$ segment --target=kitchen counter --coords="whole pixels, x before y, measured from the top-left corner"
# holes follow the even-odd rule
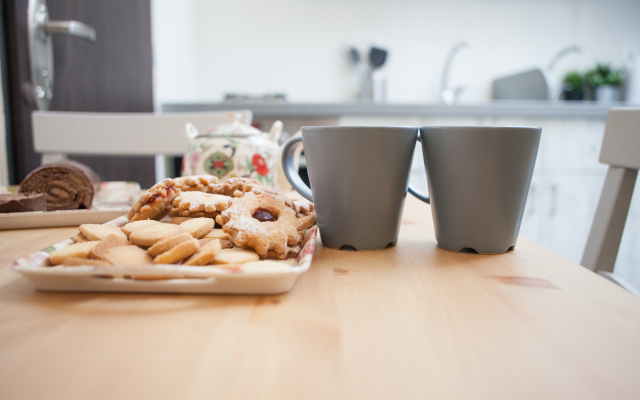
[[[583,118],[606,119],[609,108],[616,106],[627,106],[626,103],[599,104],[592,102],[558,102],[536,101],[495,101],[479,104],[460,104],[456,105],[432,104],[404,104],[392,103],[384,104],[362,103],[263,103],[239,102],[215,103],[173,103],[163,104],[162,112],[217,111],[224,110],[251,109],[256,117],[299,118],[307,117],[316,118],[320,117],[361,116],[440,116],[481,117],[516,117],[555,118],[576,117]]]

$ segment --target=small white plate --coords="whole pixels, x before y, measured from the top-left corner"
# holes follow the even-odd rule
[[[100,224],[113,220],[127,213],[140,194],[140,185],[135,182],[102,182],[94,198],[92,209],[23,212],[17,213],[0,213],[0,229],[13,229],[74,226],[87,223]],[[0,187],[0,192],[15,192],[15,188]]]

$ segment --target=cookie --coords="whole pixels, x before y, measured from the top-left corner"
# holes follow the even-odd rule
[[[197,239],[207,234],[212,230],[215,225],[214,219],[208,218],[194,218],[179,225],[181,229],[185,232],[190,233],[193,237]]]
[[[221,244],[221,248],[224,249],[229,249],[234,248],[234,243],[227,239],[219,239]]]
[[[151,264],[153,260],[147,253],[146,251],[136,246],[121,246],[110,249],[105,255],[103,259],[113,265],[130,266],[138,266]]]
[[[216,212],[220,212],[225,210],[230,206],[233,199],[228,196],[217,194],[212,194],[201,192],[184,192],[173,200],[172,204],[169,208],[172,214],[185,217],[194,217],[208,215],[217,215]]]
[[[260,260],[258,254],[252,251],[239,248],[233,248],[231,249],[223,249],[212,259],[211,264],[219,265],[230,264],[242,264],[247,262],[256,261]]]
[[[231,207],[221,214],[223,230],[228,234],[231,241],[237,246],[245,248],[249,247],[254,249],[260,256],[265,257],[271,249],[281,257],[286,257],[289,251],[289,247],[297,244],[302,240],[302,236],[298,229],[302,224],[296,217],[294,210],[288,207],[281,201],[266,193],[255,195],[247,192],[243,197],[236,199]]]
[[[173,264],[185,259],[195,253],[199,249],[199,245],[198,240],[193,238],[181,243],[165,252],[157,256],[153,261],[153,263],[158,264]]]
[[[175,179],[180,182],[182,186],[181,189],[183,192],[190,191],[196,191],[209,193],[213,193],[218,183],[218,178],[214,176],[208,175],[199,175],[195,176],[188,176]]]
[[[221,229],[212,229],[212,230],[200,238],[205,238],[224,239],[228,239],[228,234],[226,233]]]
[[[187,221],[191,219],[193,219],[193,217],[173,217],[170,222],[172,224],[180,225],[182,223]]]
[[[68,267],[81,266],[106,266],[110,265],[109,263],[101,260],[81,258],[68,258],[61,264]]]
[[[293,208],[296,213],[296,214],[300,214],[305,215],[310,213],[314,211],[316,209],[315,208],[314,204],[305,200],[296,200],[294,201],[293,202]]]
[[[91,250],[90,255],[91,258],[99,260],[104,260],[104,257],[109,250],[113,248],[122,246],[131,245],[131,242],[118,236],[111,235],[99,241],[97,245]]]
[[[168,212],[167,208],[181,191],[181,183],[171,179],[166,179],[155,185],[142,195],[140,197],[129,211],[128,216],[130,222],[149,219],[156,220],[160,220]]]
[[[54,265],[62,264],[66,259],[73,258],[88,258],[91,251],[98,243],[97,241],[90,241],[88,242],[72,244],[68,246],[58,250],[52,252],[49,257],[49,261]]]
[[[162,223],[148,226],[134,231],[129,238],[133,244],[145,247],[149,247],[167,238],[181,234],[183,232],[182,228],[178,225],[166,224]]]
[[[191,234],[187,233],[181,233],[181,234],[170,237],[158,242],[149,248],[147,252],[151,257],[155,257],[163,253],[185,241],[192,239]]]
[[[120,228],[122,232],[126,234],[128,238],[131,234],[132,232],[138,229],[140,229],[147,226],[160,223],[160,222],[153,220],[140,220],[138,221],[130,222]]]
[[[298,218],[302,225],[298,227],[299,232],[300,231],[309,228],[314,225],[315,225],[317,221],[315,212],[310,213]]]
[[[288,264],[284,262],[280,262],[269,260],[262,260],[260,261],[256,261],[244,263],[241,267],[242,270],[246,272],[283,272],[290,271],[292,267]]]
[[[233,177],[217,185],[212,193],[220,194],[228,196],[233,196],[236,191],[243,193],[251,192],[255,190],[258,190],[263,188],[261,184],[256,179],[247,178]]]
[[[81,234],[85,237],[91,241],[98,241],[107,237],[107,236],[114,235],[122,238],[126,240],[127,236],[118,228],[112,226],[96,224],[82,224],[79,228]]]
[[[276,252],[271,250],[267,252],[267,256],[264,258],[274,258],[284,260],[284,259],[293,258],[297,257],[297,256],[301,249],[301,245],[296,245],[289,247],[289,250],[287,254],[276,253]]]
[[[77,235],[73,237],[74,244],[75,243],[82,243],[90,241],[81,233],[78,233]]]
[[[212,239],[212,241],[200,247],[198,251],[186,260],[182,265],[199,266],[203,266],[208,264],[221,250],[220,239]]]

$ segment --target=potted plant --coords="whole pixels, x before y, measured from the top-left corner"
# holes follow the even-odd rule
[[[621,71],[612,69],[608,63],[598,63],[595,68],[590,70],[585,73],[585,81],[591,90],[596,101],[601,102],[610,102],[617,101],[619,97],[619,93],[623,78]]]
[[[570,71],[564,76],[563,83],[563,98],[566,100],[582,100],[583,94],[583,89],[584,85],[583,76],[579,72],[575,71]]]

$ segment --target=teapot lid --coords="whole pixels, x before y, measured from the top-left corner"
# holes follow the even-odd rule
[[[229,113],[225,116],[228,122],[226,123],[209,128],[206,132],[207,135],[259,135],[263,133],[259,130],[251,126],[240,122],[241,114],[239,113]]]

